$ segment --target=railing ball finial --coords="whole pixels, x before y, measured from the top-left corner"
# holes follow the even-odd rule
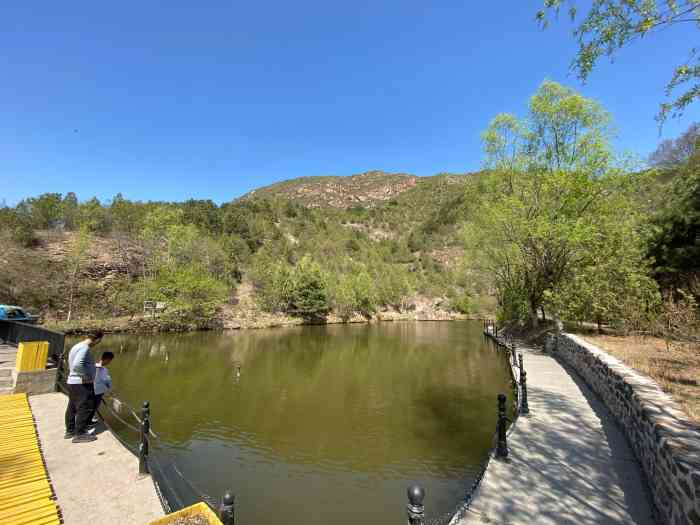
[[[148,458],[150,446],[149,445],[150,421],[150,404],[148,401],[144,401],[142,408],[142,418],[140,427],[140,441],[138,453],[139,457],[139,472],[142,476],[150,473],[148,462]]]
[[[227,490],[222,499],[222,502],[219,508],[219,517],[223,525],[234,525],[235,517],[235,497],[233,493],[229,490]]]
[[[497,398],[498,402],[497,440],[496,455],[499,458],[507,458],[509,453],[507,445],[506,430],[507,417],[506,416],[506,394],[500,393]]]
[[[407,494],[409,502],[407,506],[408,525],[422,525],[425,517],[423,501],[425,496],[425,489],[418,485],[410,485],[407,490]]]

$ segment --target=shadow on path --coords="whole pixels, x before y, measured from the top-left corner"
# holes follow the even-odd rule
[[[651,525],[655,523],[645,480],[626,439],[608,410],[577,374],[547,354],[535,349],[524,348],[523,352],[528,379],[529,416],[521,416],[509,440],[510,454],[508,461],[492,461],[464,523],[481,523],[488,519],[491,523],[518,524],[628,524]]]

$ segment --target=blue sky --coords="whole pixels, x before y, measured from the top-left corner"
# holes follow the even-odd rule
[[[638,43],[618,55],[615,64],[601,63],[584,87],[567,70],[576,49],[566,17],[544,32],[533,21],[540,1],[482,2],[357,1],[237,2],[6,2],[0,7],[0,199],[10,204],[37,193],[75,191],[79,198],[109,199],[117,192],[138,200],[182,200],[193,197],[225,202],[253,188],[279,180],[310,175],[347,175],[373,169],[429,175],[444,171],[459,172],[478,170],[482,160],[480,133],[497,112],[523,113],[528,98],[544,78],[560,81],[601,102],[612,113],[618,132],[616,147],[645,157],[660,140],[654,117],[672,67],[684,59],[697,35],[692,26],[666,31]],[[682,120],[667,123],[663,137],[675,136],[700,116],[697,103]]]

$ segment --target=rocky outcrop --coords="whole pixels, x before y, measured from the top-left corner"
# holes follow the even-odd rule
[[[416,185],[418,178],[413,175],[398,173],[391,174],[380,171],[370,171],[347,177],[336,176],[320,177],[308,177],[286,181],[252,191],[242,197],[243,200],[264,196],[281,196],[301,203],[312,208],[326,207],[347,208],[358,206],[369,208],[393,198]]]

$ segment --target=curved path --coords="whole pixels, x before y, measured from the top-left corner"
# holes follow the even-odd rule
[[[655,523],[650,498],[642,472],[625,438],[605,406],[575,373],[547,354],[537,349],[518,346],[518,351],[523,353],[528,382],[529,415],[520,417],[508,441],[510,452],[508,460],[492,460],[467,513],[460,523],[466,525],[481,523],[504,524],[590,525],[625,524],[651,525]]]

